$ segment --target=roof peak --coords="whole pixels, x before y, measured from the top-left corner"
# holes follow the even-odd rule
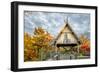
[[[68,23],[69,18],[67,17],[65,17],[64,21],[67,25]]]

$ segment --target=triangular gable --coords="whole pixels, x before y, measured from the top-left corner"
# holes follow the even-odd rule
[[[77,36],[71,28],[67,22],[67,25],[66,23],[64,27],[58,35],[56,39],[55,40],[54,45],[59,44],[79,44],[80,42]],[[68,37],[65,37],[66,36]],[[67,40],[66,41],[66,39],[67,39]]]

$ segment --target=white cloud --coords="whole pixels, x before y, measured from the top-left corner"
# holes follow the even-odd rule
[[[75,14],[67,13],[56,13],[42,12],[31,12],[27,11],[29,12],[25,12],[25,27],[28,27],[33,28],[34,31],[34,28],[40,26],[47,30],[49,32],[54,35],[57,35],[60,31],[60,30],[64,24],[64,22],[68,16],[69,21],[67,21],[71,24],[70,25],[75,32],[76,33],[80,34],[90,30],[90,26],[88,25],[90,25],[89,21],[90,22],[89,16],[90,18],[89,14],[77,14],[73,13]],[[25,30],[30,30],[26,28],[25,28]],[[32,33],[30,31],[27,32]]]

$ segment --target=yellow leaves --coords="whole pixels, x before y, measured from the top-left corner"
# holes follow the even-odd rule
[[[49,49],[50,52],[50,49],[53,49],[51,45],[50,46],[50,42],[54,39],[53,38],[50,34],[40,27],[39,28],[35,28],[33,35],[34,36],[31,36],[27,33],[24,34],[24,59],[25,57],[24,61],[31,61],[32,60],[33,61],[40,60],[40,56],[41,56],[40,52],[45,51],[46,53]],[[39,53],[39,49],[41,49],[41,50]]]
[[[40,27],[36,28],[35,29],[34,34],[36,35],[40,35],[45,33],[45,31]]]
[[[48,41],[49,41],[53,40],[53,36],[49,35],[51,34],[46,34],[45,40],[46,39]]]
[[[24,50],[24,57],[25,57],[24,61],[25,61],[29,60],[27,61],[31,60],[30,61],[34,59],[36,59],[37,55],[34,49],[28,49],[30,48]]]
[[[31,38],[28,33],[25,33],[24,36],[24,47],[27,48],[31,48],[32,47],[32,43]]]
[[[82,35],[80,38],[81,43],[84,44],[90,44],[90,40],[84,36]]]

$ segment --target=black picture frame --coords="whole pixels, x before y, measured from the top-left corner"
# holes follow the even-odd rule
[[[43,70],[58,69],[73,68],[90,67],[94,67],[97,66],[97,6],[89,6],[79,5],[75,5],[61,4],[57,4],[43,3],[28,2],[21,2],[13,1],[15,2],[11,2],[11,71],[16,71],[14,72],[19,71],[28,71]],[[36,6],[40,6],[55,7],[60,7],[67,8],[65,7],[71,8],[75,8],[90,9],[94,9],[95,11],[95,64],[91,64],[87,65],[88,64],[84,65],[80,65],[66,66],[58,66],[46,67],[32,68],[20,68],[22,69],[18,68],[18,16],[19,18],[18,13],[18,6],[20,5],[27,5],[34,6],[32,5]]]

